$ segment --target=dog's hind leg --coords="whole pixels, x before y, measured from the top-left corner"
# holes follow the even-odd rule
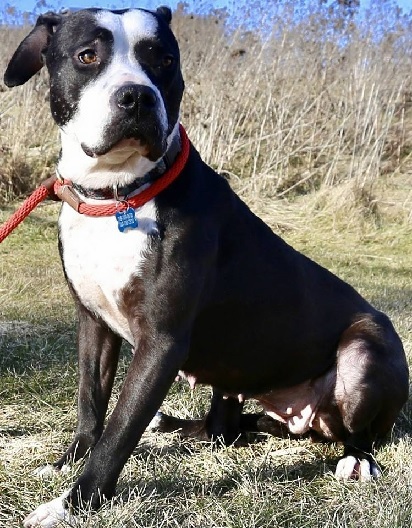
[[[214,440],[217,439],[227,446],[234,443],[240,434],[240,423],[243,406],[243,402],[236,397],[227,396],[222,392],[214,388],[213,391],[210,410],[205,419],[205,426],[208,437]]]
[[[243,403],[234,397],[228,397],[216,389],[213,389],[210,412],[203,419],[182,419],[167,415],[162,412],[158,412],[147,429],[153,432],[178,432],[183,438],[194,438],[202,440],[217,440],[226,445],[232,444],[241,436],[248,434],[264,433],[283,438],[302,438],[303,435],[295,435],[290,433],[286,425],[279,422],[265,414],[242,414]]]
[[[299,435],[291,433],[286,425],[276,420],[265,414],[241,414],[238,424],[237,419],[239,411],[239,402],[234,398],[229,402],[226,401],[223,407],[226,407],[226,415],[232,420],[230,428],[228,423],[224,428],[221,423],[222,413],[222,408],[219,410],[220,418],[214,422],[209,413],[209,427],[207,427],[207,417],[202,419],[181,419],[159,412],[155,416],[148,428],[149,431],[156,432],[178,432],[182,438],[194,438],[206,441],[216,438],[220,439],[225,445],[229,445],[234,442],[240,437],[239,445],[243,445],[244,441],[254,440],[253,435],[264,433],[280,438],[299,439],[307,435]],[[214,435],[212,432],[212,426],[214,430]],[[252,434],[252,438],[248,437]]]
[[[291,433],[286,425],[274,419],[266,414],[261,413],[259,414],[242,414],[240,421],[240,430],[241,434],[254,433],[265,433],[280,438],[284,438],[297,439],[302,438],[306,435],[300,435]]]
[[[227,445],[234,443],[239,436],[240,432],[240,425],[243,406],[243,402],[239,402],[238,398],[226,396],[223,392],[213,388],[210,410],[205,418],[194,420],[177,418],[164,414],[161,412],[157,413],[147,430],[163,432],[178,432],[183,437],[217,441]]]
[[[201,440],[209,440],[205,427],[205,418],[201,419],[183,419],[168,415],[160,411],[158,411],[148,426],[146,431],[151,432],[170,433],[177,432],[183,438],[195,438]]]
[[[343,428],[344,455],[337,465],[336,476],[343,479],[356,478],[367,481],[381,473],[371,453],[375,443],[381,441],[391,429],[400,410],[408,396],[408,370],[401,342],[388,319],[379,313],[375,318],[368,316],[354,323],[343,335],[340,342],[337,357],[336,382],[334,398],[336,407],[339,411]]]

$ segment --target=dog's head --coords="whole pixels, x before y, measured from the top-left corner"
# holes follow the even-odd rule
[[[52,114],[62,133],[62,156],[59,166],[66,178],[95,187],[103,187],[117,183],[128,183],[140,173],[148,172],[165,153],[178,129],[179,109],[184,87],[181,71],[178,45],[170,27],[171,11],[164,6],[154,11],[136,9],[112,11],[101,9],[88,9],[66,14],[47,13],[39,17],[33,30],[21,43],[12,57],[4,76],[5,84],[11,87],[24,84],[46,64],[50,79],[50,102]]]

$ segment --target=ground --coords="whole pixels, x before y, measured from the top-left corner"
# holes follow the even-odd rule
[[[121,475],[116,498],[96,514],[85,514],[82,526],[215,528],[322,527],[390,528],[409,527],[412,514],[410,495],[412,483],[412,435],[411,405],[407,403],[388,442],[376,455],[384,476],[373,483],[337,482],[332,475],[342,448],[338,445],[312,444],[308,440],[292,441],[264,437],[247,447],[212,449],[208,443],[179,440],[178,436],[146,433]],[[57,459],[71,439],[76,419],[76,389],[75,318],[73,305],[63,278],[56,242],[57,204],[41,205],[0,247],[0,527],[17,527],[24,516],[40,503],[50,500],[68,488],[82,467],[78,463],[70,472],[39,479],[32,474],[40,465]],[[376,306],[390,315],[402,338],[409,358],[412,354],[412,228],[406,214],[387,206],[381,198],[380,214],[355,211],[345,216],[319,209],[311,197],[303,197],[290,204],[260,201],[251,204],[268,223],[293,245],[348,281]],[[175,383],[164,403],[164,411],[183,417],[202,415],[207,408],[210,389],[203,386],[192,392],[186,384]],[[125,345],[112,406],[130,358],[130,350]],[[391,185],[391,204],[401,189],[405,197],[407,180],[400,178]],[[1,212],[0,220],[5,220],[17,203]]]

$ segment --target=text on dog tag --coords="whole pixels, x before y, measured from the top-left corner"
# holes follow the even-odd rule
[[[129,208],[124,211],[119,211],[115,213],[116,219],[118,223],[118,227],[119,231],[123,232],[128,229],[136,229],[138,226],[138,222],[136,218],[134,208]]]

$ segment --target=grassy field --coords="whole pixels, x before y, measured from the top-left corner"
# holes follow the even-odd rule
[[[179,440],[177,436],[146,433],[122,474],[116,499],[97,514],[86,516],[82,526],[133,527],[299,527],[409,527],[412,514],[410,495],[412,488],[412,410],[409,404],[400,417],[389,442],[376,456],[385,471],[381,480],[368,484],[336,482],[332,474],[341,450],[340,446],[266,438],[247,447],[212,450],[211,445]],[[51,204],[42,207],[0,247],[0,398],[0,527],[17,527],[22,516],[41,502],[49,500],[68,488],[82,465],[77,465],[70,473],[39,479],[32,475],[37,467],[58,457],[71,439],[76,417],[76,383],[75,324],[73,308],[62,274],[56,246],[56,219],[58,206]],[[287,240],[349,281],[377,306],[391,316],[404,342],[409,358],[412,354],[412,254],[411,250],[412,228],[407,222],[386,221],[380,226],[368,219],[361,228],[337,223],[336,216],[303,214],[309,205],[259,207],[260,214],[274,227],[281,225]],[[165,410],[181,417],[201,416],[208,406],[209,388],[201,387],[192,392],[183,384],[175,384],[164,404]],[[114,396],[118,393],[131,352],[125,347]]]
[[[392,318],[412,364],[412,115],[410,91],[412,52],[410,38],[399,20],[382,41],[372,41],[364,32],[354,32],[343,50],[341,35],[321,39],[322,17],[295,24],[286,10],[266,43],[247,32],[227,35],[213,17],[193,18],[181,11],[173,22],[181,43],[187,90],[181,119],[206,161],[227,174],[233,186],[258,214],[290,243],[351,283],[368,299]],[[265,437],[247,447],[214,450],[206,443],[179,440],[178,436],[146,433],[121,475],[116,498],[99,512],[84,515],[81,527],[283,528],[410,528],[412,514],[412,408],[410,402],[404,409],[387,444],[376,455],[384,470],[382,478],[371,483],[337,482],[332,475],[342,447]],[[78,463],[70,472],[39,479],[32,474],[36,468],[59,457],[72,438],[76,417],[76,389],[75,314],[58,258],[56,224],[59,205],[47,204],[38,208],[23,225],[0,246],[0,528],[18,528],[23,517],[40,503],[56,497],[69,487],[83,466]],[[51,171],[58,152],[57,134],[48,117],[45,72],[24,87],[9,92],[0,84],[0,221],[6,219],[19,202],[15,200]],[[175,383],[164,403],[164,410],[180,417],[201,416],[208,407],[209,387],[199,387],[192,393],[185,384]],[[23,31],[0,28],[0,39],[6,51],[0,59],[3,67]],[[129,347],[124,348],[111,406],[115,401],[130,359]]]

